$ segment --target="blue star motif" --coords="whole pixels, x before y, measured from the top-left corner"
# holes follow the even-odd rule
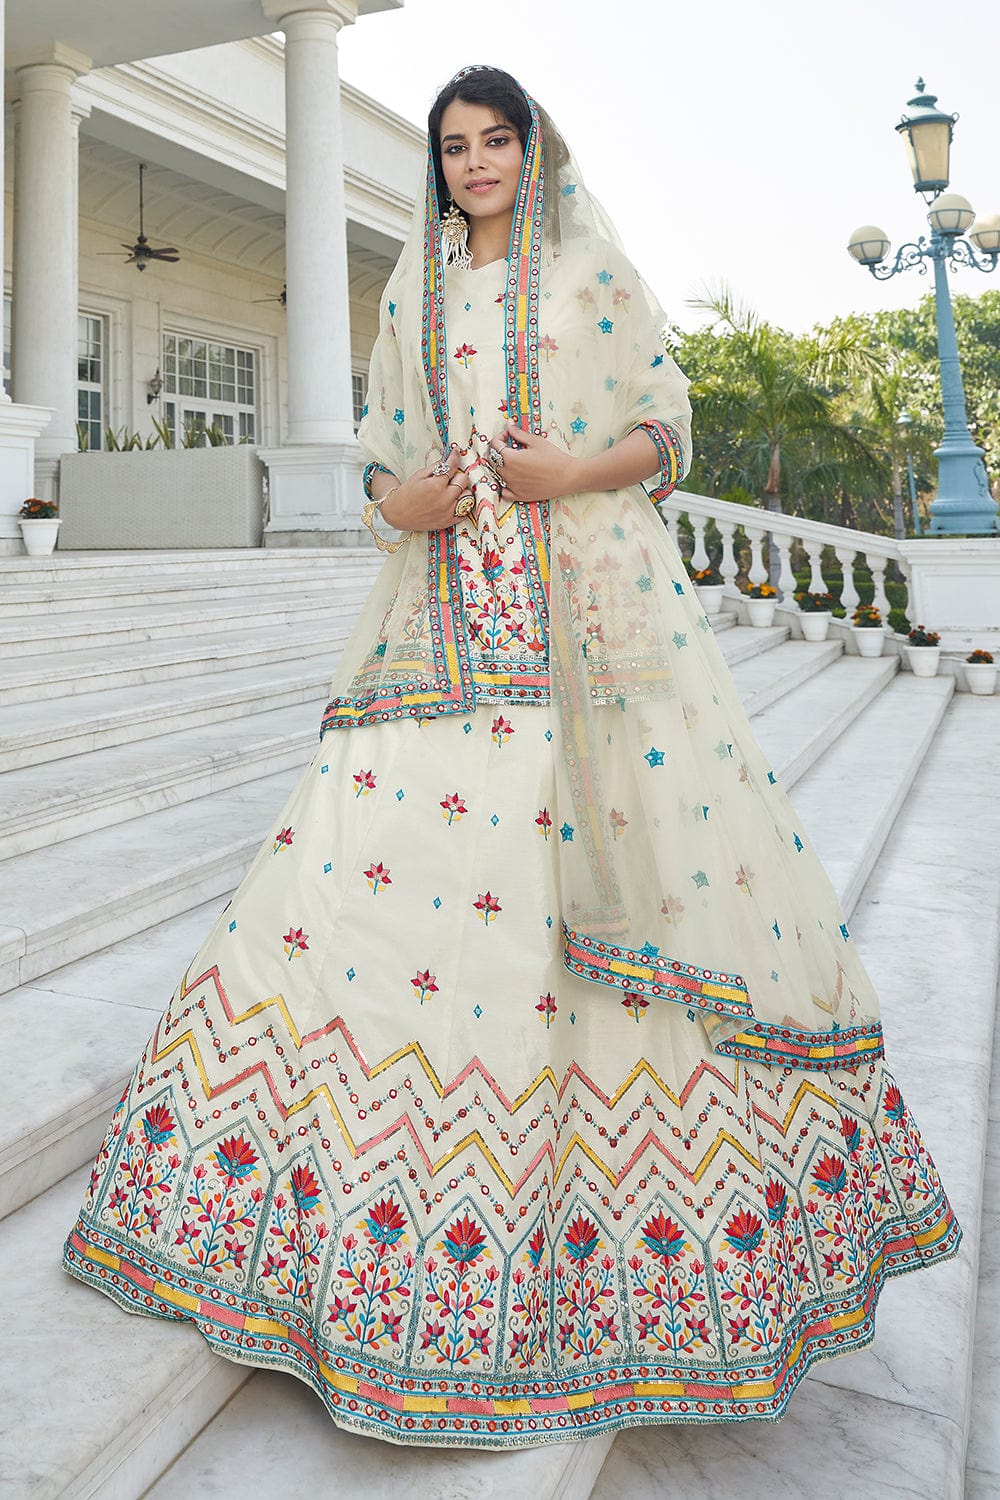
[[[393,301],[390,300],[388,303],[388,310],[391,318],[395,316],[396,308],[397,304]]]
[[[849,933],[846,924],[840,924],[840,931],[845,942],[849,939]]]
[[[676,581],[675,580],[673,584],[675,591],[675,593],[679,596],[683,595],[684,591],[684,588],[682,584]]]
[[[577,186],[575,183],[570,183],[565,185],[562,191],[562,196],[570,196],[575,194]]]
[[[710,884],[708,878],[704,871],[700,870],[693,874],[691,878],[697,888],[707,887]]]
[[[605,317],[598,321],[598,326],[604,334],[610,334],[613,328],[613,321]]]
[[[649,957],[658,957],[660,952],[659,947],[651,944],[647,941],[639,951],[643,955]]]
[[[394,413],[393,420],[397,425],[401,425],[404,421],[404,413],[402,409],[397,408]]]
[[[367,417],[369,410],[369,406],[367,402],[363,406],[362,414],[362,418]]]
[[[687,635],[676,630],[672,637],[674,645],[679,649],[687,645]]]
[[[711,630],[711,624],[707,616],[702,616],[698,621],[698,628],[704,631]]]
[[[779,976],[777,971],[773,970],[771,972],[771,978],[773,982],[778,982]]]
[[[597,279],[602,284],[608,284],[613,278],[611,273],[605,269],[603,269],[597,273]]]
[[[728,752],[726,743],[720,740],[714,748],[715,753],[719,756],[720,760],[725,759]]]
[[[654,368],[660,366],[663,362],[664,356],[661,354],[657,354],[650,362],[650,366]]]
[[[797,833],[793,834],[794,845],[797,852],[802,852],[804,847],[803,842]]]
[[[701,809],[703,820],[706,821],[708,820],[710,808],[706,805],[702,805]]]
[[[613,377],[608,376],[605,380],[605,389],[609,391],[613,391],[618,383]]]
[[[643,592],[647,592],[651,590],[652,586],[651,579],[646,575],[643,576],[636,580],[637,587]]]
[[[573,422],[571,425],[572,431],[577,434],[581,434],[585,432],[587,427],[587,423],[578,417]]]
[[[664,752],[653,747],[643,757],[649,764],[650,768],[658,767],[663,765],[665,757]]]
[[[560,835],[563,842],[568,842],[573,840],[574,830],[573,826],[565,822],[560,829]]]
[[[777,919],[776,919],[772,926],[772,929],[774,932],[777,940],[781,941],[781,933],[779,925]]]
[[[624,540],[625,536],[624,528],[617,524],[613,528],[613,534],[617,540]]]
[[[769,784],[776,785],[776,779],[772,770],[767,772]]]

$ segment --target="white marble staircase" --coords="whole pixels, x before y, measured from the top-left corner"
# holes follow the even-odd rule
[[[959,1500],[969,1447],[969,1496],[1000,1495],[997,1284],[983,1280],[973,1388],[977,1277],[998,953],[1000,701],[953,694],[951,677],[922,682],[900,672],[896,655],[872,662],[844,654],[840,637],[820,646],[793,639],[786,623],[761,631],[720,621],[720,640],[759,736],[826,862],[884,1000],[891,1056],[967,1229],[962,1255],[945,1267],[888,1286],[872,1350],[817,1369],[778,1426],[640,1429],[620,1437],[503,1454],[403,1449],[337,1431],[312,1393],[288,1377],[251,1372],[214,1356],[193,1329],[130,1318],[61,1272],[58,1255],[111,1109],[155,1018],[310,752],[334,660],[378,563],[369,552],[68,556],[43,563],[0,559],[0,1218],[1,1329],[0,1496],[247,1500],[262,1491],[314,1500],[483,1500],[530,1494],[544,1500],[722,1496],[923,1496]],[[996,1238],[996,1189],[985,1210]],[[984,1277],[999,1261],[984,1250]]]

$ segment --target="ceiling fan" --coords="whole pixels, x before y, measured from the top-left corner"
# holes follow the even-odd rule
[[[139,232],[135,243],[131,245],[125,244],[121,246],[130,252],[126,260],[126,264],[135,264],[140,272],[145,270],[148,263],[153,260],[174,263],[179,261],[180,255],[176,247],[167,247],[155,248],[149,244],[144,229],[143,175],[145,170],[145,163],[139,163]]]

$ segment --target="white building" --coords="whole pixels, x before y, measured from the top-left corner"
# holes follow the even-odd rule
[[[217,425],[230,441],[256,445],[267,465],[270,487],[269,543],[349,538],[357,524],[360,492],[356,429],[382,288],[405,234],[425,160],[422,133],[359,91],[338,83],[338,32],[365,13],[393,8],[394,0],[173,0],[168,6],[124,0],[7,0],[5,63],[4,239],[5,364],[11,401],[0,407],[0,551],[21,551],[16,512],[28,494],[74,499],[60,461],[79,447],[103,448],[107,430],[153,436],[160,421],[176,436],[192,424]],[[177,247],[178,262],[127,260],[139,230],[139,163],[144,164],[144,230],[151,247]]]

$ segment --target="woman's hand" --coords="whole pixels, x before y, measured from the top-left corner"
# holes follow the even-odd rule
[[[459,501],[471,493],[465,475],[459,468],[459,452],[452,447],[439,465],[420,469],[401,482],[380,509],[385,523],[401,531],[436,531],[452,526],[456,520],[455,510]]]
[[[535,434],[519,428],[513,420],[509,421],[492,440],[491,446],[503,459],[497,465],[504,488],[504,497],[515,501],[534,502],[558,498],[573,493],[580,488],[576,476],[578,461],[550,437]],[[517,447],[501,446],[505,437],[511,437]]]

